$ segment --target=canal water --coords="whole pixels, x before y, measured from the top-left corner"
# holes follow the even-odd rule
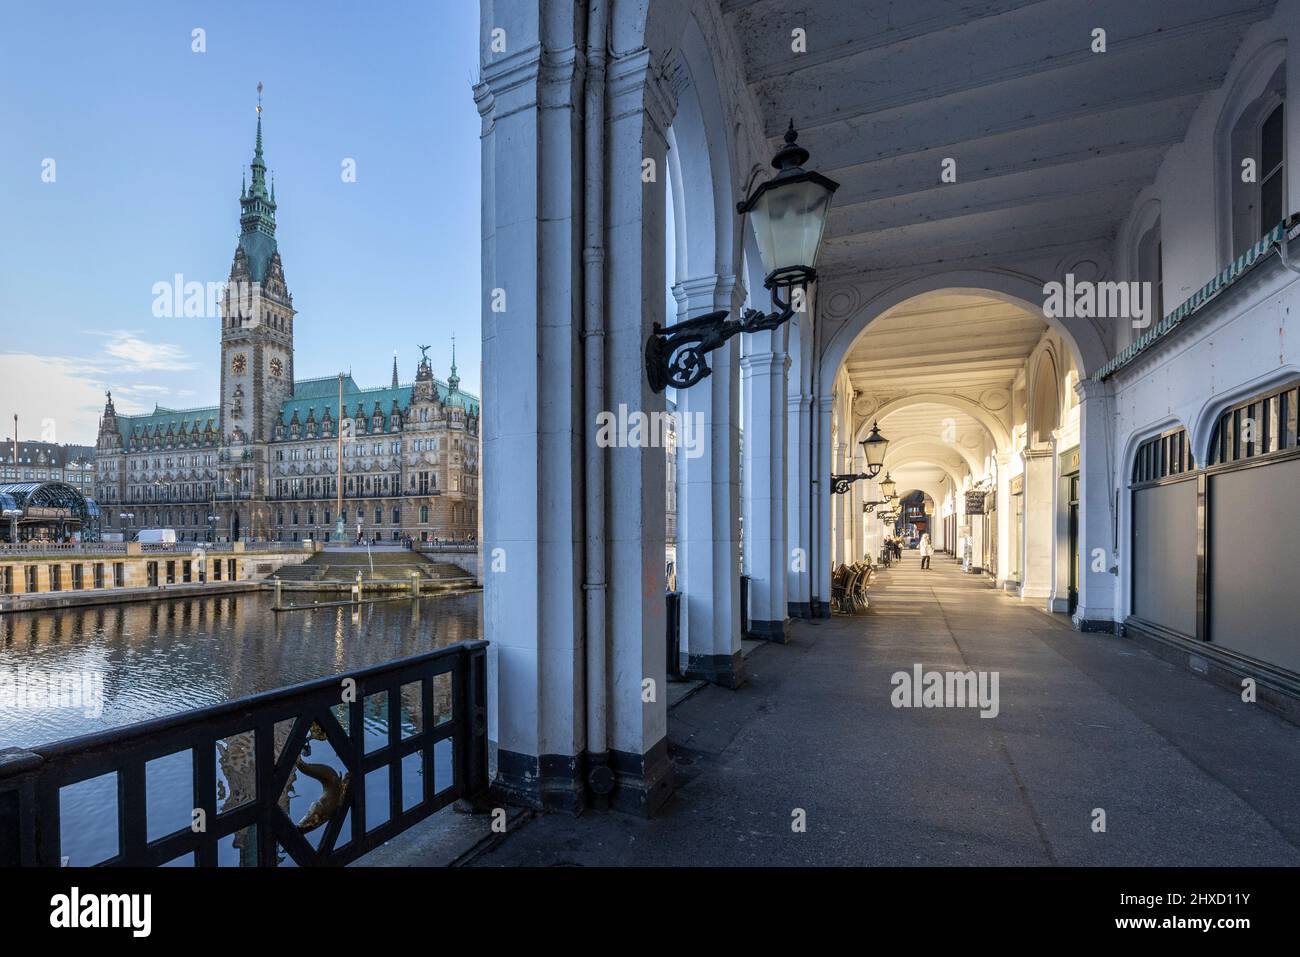
[[[199,707],[415,654],[482,636],[481,593],[377,602],[354,609],[349,604],[272,613],[272,595],[262,592],[0,615],[0,747],[30,747]],[[117,781],[113,774],[62,789],[60,827],[65,864],[94,864],[117,854]],[[181,752],[150,763],[146,770],[150,841],[191,825],[192,754]],[[311,807],[328,792],[336,795],[344,766],[326,740],[310,739],[280,802],[312,846],[318,846],[325,826],[306,831]],[[237,807],[252,795],[251,733],[218,744],[218,814]],[[239,866],[256,860],[252,828],[223,838],[218,849],[221,864]],[[387,702],[378,694],[365,701],[367,751],[387,741]],[[448,718],[448,714],[421,715],[419,694],[401,694],[403,735]],[[420,801],[424,770],[417,753],[403,762],[403,808]],[[365,775],[367,813],[388,807],[388,774]],[[44,701],[38,691],[52,675],[75,682],[91,696],[65,695]],[[433,772],[438,792],[452,782],[450,741],[439,743]],[[276,728],[277,749],[290,729]],[[442,699],[435,685],[435,711],[443,712]],[[384,823],[381,817],[367,820],[368,829]],[[170,863],[186,867],[194,862],[187,857]],[[292,864],[281,848],[277,855],[283,864]],[[340,847],[351,829],[348,822],[339,839]]]

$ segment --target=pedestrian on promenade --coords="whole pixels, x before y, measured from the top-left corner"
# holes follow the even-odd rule
[[[928,532],[922,535],[919,545],[919,550],[921,558],[921,568],[929,571],[931,558],[934,550]]]

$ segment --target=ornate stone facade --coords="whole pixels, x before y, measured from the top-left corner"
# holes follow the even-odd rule
[[[388,388],[360,388],[349,374],[295,381],[293,340],[295,315],[275,237],[275,191],[266,184],[260,106],[251,183],[241,188],[241,230],[222,307],[220,346],[221,390],[219,406],[179,410],[156,407],[152,413],[130,416],[116,413],[110,392],[102,415],[96,449],[94,493],[103,510],[105,531],[165,526],[187,541],[238,539],[292,541],[329,536],[338,516],[338,487],[342,476],[342,511],[349,539],[390,540],[474,539],[478,523],[479,399],[460,390],[453,345],[452,371],[445,382],[434,378],[429,360],[422,354],[413,383],[399,384],[396,355]]]

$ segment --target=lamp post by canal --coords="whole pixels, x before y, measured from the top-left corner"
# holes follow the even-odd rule
[[[816,280],[815,266],[828,215],[831,197],[839,185],[822,174],[804,169],[810,153],[798,144],[792,120],[783,145],[771,162],[778,174],[758,186],[737,208],[737,213],[749,218],[766,276],[764,286],[770,290],[774,311],[767,314],[745,308],[739,318],[733,318],[728,308],[664,327],[656,323],[644,349],[647,378],[654,393],[668,387],[687,389],[712,373],[704,357],[737,334],[775,329],[806,308],[806,286]]]

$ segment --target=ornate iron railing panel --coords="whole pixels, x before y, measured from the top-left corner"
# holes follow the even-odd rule
[[[474,800],[487,792],[486,641],[472,641],[384,664],[33,749],[0,750],[0,866],[63,864],[61,794],[68,788],[115,774],[117,853],[97,862],[104,865],[153,866],[175,863],[191,854],[196,866],[218,865],[219,846],[228,840],[243,865],[276,866],[282,852],[298,866],[346,864],[459,798]],[[193,803],[190,826],[150,837],[150,764],[190,753]],[[321,795],[298,821],[291,814],[292,804],[306,801],[295,789],[300,776],[320,782]],[[387,807],[367,807],[373,773],[387,778]],[[332,752],[331,761],[304,761],[314,747]],[[437,772],[440,762],[451,772],[448,782]],[[403,786],[407,773],[418,787]]]

